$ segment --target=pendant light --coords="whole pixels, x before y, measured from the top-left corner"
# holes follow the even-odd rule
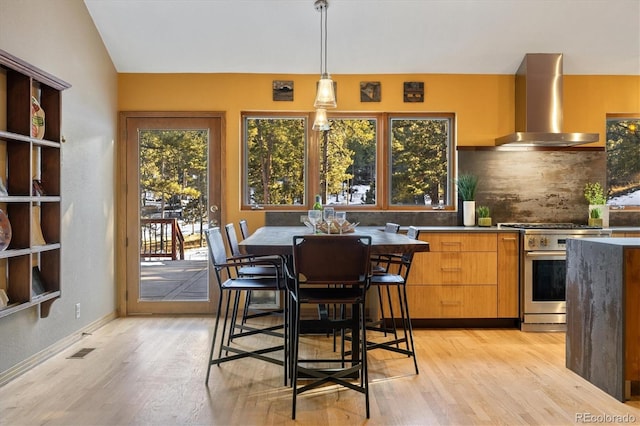
[[[327,71],[327,18],[328,0],[316,0],[314,4],[315,9],[319,11],[321,16],[320,23],[320,54],[321,76],[317,86],[317,92],[314,104],[314,108],[320,108],[324,109],[331,108],[336,108],[337,106],[333,82]]]
[[[317,108],[315,118],[312,128],[315,131],[326,131],[330,129],[330,126],[328,121],[326,109],[322,108]]]

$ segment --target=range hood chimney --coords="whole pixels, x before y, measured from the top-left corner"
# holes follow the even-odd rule
[[[599,133],[562,133],[563,109],[563,54],[526,54],[516,74],[515,82],[515,133],[495,139],[496,145],[520,146],[540,146],[565,147],[599,141]]]

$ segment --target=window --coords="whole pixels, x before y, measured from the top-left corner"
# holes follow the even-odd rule
[[[331,130],[321,135],[320,148],[321,171],[320,175],[321,193],[326,204],[351,205],[376,205],[376,177],[377,157],[376,153],[377,143],[377,120],[373,118],[331,118],[330,122]]]
[[[623,207],[632,206],[640,206],[640,118],[611,116],[607,119],[606,130],[607,176],[607,204]]]
[[[244,163],[243,196],[243,205],[254,206],[301,206],[305,204],[305,183],[306,179],[305,158],[305,149],[307,138],[307,116],[269,116],[265,114],[260,116],[243,116]]]
[[[452,204],[452,183],[455,122],[453,114],[441,114],[333,113],[329,115],[330,130],[326,132],[310,131],[311,114],[275,113],[243,113],[243,208],[288,209],[308,209],[317,194],[321,194],[323,204],[368,209],[430,210],[441,202],[442,209]]]
[[[417,117],[406,117],[390,118],[390,204],[399,206],[416,205],[423,205],[428,206],[437,205],[441,199],[444,205],[449,198],[449,159],[453,146],[451,133],[453,117],[440,117],[431,118]]]

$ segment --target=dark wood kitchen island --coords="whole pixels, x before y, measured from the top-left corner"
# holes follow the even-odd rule
[[[624,402],[631,395],[631,384],[640,382],[640,238],[587,238],[583,239],[568,239],[567,244],[567,279],[566,300],[567,306],[566,367],[573,371],[617,399]]]

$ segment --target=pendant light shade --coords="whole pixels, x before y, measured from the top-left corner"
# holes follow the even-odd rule
[[[328,121],[326,109],[322,108],[318,108],[320,109],[316,109],[316,113],[314,122],[312,128],[315,131],[325,131],[330,129],[329,123]]]
[[[317,91],[314,103],[316,110],[316,118],[313,127],[314,130],[328,130],[329,126],[326,115],[326,109],[337,107],[336,99],[333,82],[327,71],[327,18],[328,0],[315,0],[314,7],[321,13],[320,28],[320,54],[321,76],[317,86]]]
[[[337,106],[333,82],[328,74],[323,74],[321,79],[318,81],[317,92],[314,104],[314,108],[336,108]]]

